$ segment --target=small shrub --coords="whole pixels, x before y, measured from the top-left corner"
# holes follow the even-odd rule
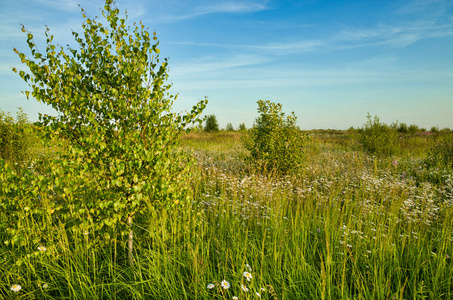
[[[28,120],[28,117],[20,107],[15,120],[11,115],[0,110],[0,158],[18,163],[26,160],[31,156],[30,149],[35,140],[32,126]]]
[[[359,139],[365,151],[371,154],[381,156],[388,156],[392,155],[396,153],[398,149],[398,138],[396,132],[387,125],[380,122],[376,115],[372,121],[370,114],[368,114],[367,117],[368,121],[364,125],[362,129],[360,130]]]
[[[253,127],[243,139],[245,147],[249,150],[254,160],[263,165],[268,169],[275,170],[279,172],[286,173],[298,166],[302,160],[303,148],[305,140],[296,124],[297,119],[293,111],[288,117],[282,110],[282,105],[279,103],[274,103],[268,100],[258,100],[258,112],[260,115],[256,120]]]
[[[400,133],[408,133],[408,127],[406,123],[400,123],[397,128],[397,131]]]
[[[238,131],[242,132],[247,131],[247,129],[245,123],[241,123],[240,125],[239,123],[238,130]]]
[[[453,134],[444,134],[440,139],[439,143],[432,148],[429,153],[426,162],[428,166],[433,167],[440,167],[453,168]]]
[[[219,131],[219,126],[215,115],[212,114],[212,115],[207,116],[205,125],[204,130],[207,132],[215,132]]]
[[[225,130],[228,131],[234,131],[234,128],[232,124],[231,123],[227,123]]]
[[[420,131],[422,131],[417,125],[413,124],[411,124],[408,128],[408,132],[414,134]]]
[[[433,126],[432,128],[431,126],[430,132],[434,133],[438,133],[439,131],[439,130],[438,126]]]

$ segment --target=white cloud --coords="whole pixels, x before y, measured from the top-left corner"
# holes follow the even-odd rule
[[[331,36],[332,45],[341,48],[348,48],[374,46],[387,46],[399,48],[404,48],[420,40],[435,37],[447,37],[452,35],[453,27],[453,22],[445,23],[441,25],[437,25],[433,20],[421,20],[423,21],[408,22],[396,25],[380,25],[374,28],[341,30],[338,34]]]
[[[434,16],[438,15],[443,14],[448,11],[448,9],[452,7],[453,3],[449,0],[415,0],[411,1],[404,1],[405,4],[395,11],[396,14],[409,14],[422,13],[426,16],[431,15],[429,16]]]
[[[241,13],[254,12],[268,9],[267,6],[262,4],[252,2],[248,2],[236,1],[237,2],[227,1],[229,2],[212,3],[199,7],[194,11],[199,14],[223,13]]]
[[[172,78],[179,77],[186,78],[189,74],[191,78],[198,77],[197,75],[201,75],[201,77],[208,76],[207,73],[218,71],[222,70],[222,72],[227,69],[249,66],[264,63],[270,59],[258,55],[244,54],[245,55],[225,56],[209,56],[191,60],[182,64],[177,65],[171,68],[171,74]]]
[[[204,1],[200,4],[196,5],[192,3],[188,3],[177,1],[169,1],[167,6],[157,8],[158,12],[153,13],[153,20],[159,22],[172,22],[199,17],[204,15],[222,13],[251,13],[260,11],[270,9],[265,3],[254,2],[250,1]]]
[[[264,45],[253,45],[245,46],[243,47],[252,50],[260,50],[274,54],[279,55],[284,55],[296,53],[302,53],[311,52],[316,50],[325,45],[325,42],[320,40],[298,40],[300,41],[281,42]]]

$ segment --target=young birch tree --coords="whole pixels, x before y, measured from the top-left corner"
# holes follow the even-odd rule
[[[25,91],[27,98],[31,95],[39,101],[48,104],[58,112],[58,116],[40,115],[39,119],[43,130],[48,136],[57,135],[66,149],[54,157],[55,165],[46,176],[41,176],[34,181],[43,193],[50,187],[55,199],[46,204],[58,211],[60,220],[66,216],[66,226],[86,231],[88,227],[107,236],[108,229],[122,227],[125,234],[129,236],[128,243],[129,263],[133,264],[133,220],[144,220],[155,207],[173,207],[190,201],[187,185],[191,160],[178,149],[179,134],[189,124],[201,121],[199,117],[206,105],[208,100],[198,102],[190,112],[184,115],[172,112],[171,108],[176,96],[169,94],[170,84],[166,83],[168,72],[167,59],[160,60],[156,33],[150,35],[142,23],[126,26],[127,15],[120,19],[119,10],[111,0],[106,0],[102,14],[106,22],[102,23],[96,18],[90,18],[82,8],[84,34],[71,32],[79,47],[71,48],[68,44],[67,51],[60,46],[53,44],[53,35],[46,29],[46,47],[43,53],[39,51],[33,39],[33,35],[23,27],[31,53],[30,57],[14,49],[29,70],[25,71],[12,69],[31,86],[31,91]]]

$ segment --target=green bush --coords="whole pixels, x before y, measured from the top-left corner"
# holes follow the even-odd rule
[[[215,132],[219,131],[219,126],[215,115],[212,114],[212,115],[207,116],[205,125],[204,130],[207,132]]]
[[[397,131],[400,133],[408,133],[408,127],[406,123],[400,123],[397,128]]]
[[[282,110],[282,105],[279,103],[274,103],[268,100],[258,100],[258,112],[260,115],[256,120],[254,125],[243,138],[245,147],[249,150],[253,159],[267,169],[274,170],[279,172],[286,173],[297,167],[302,161],[303,148],[305,140],[296,124],[297,119],[293,111],[288,117]]]
[[[30,149],[35,142],[32,125],[29,123],[28,118],[20,107],[15,120],[11,115],[0,110],[0,158],[17,163],[23,162],[31,157]]]
[[[442,167],[453,168],[453,134],[445,134],[440,137],[438,142],[430,151],[427,158],[426,162],[428,166],[433,167]]]
[[[234,128],[232,124],[231,123],[227,123],[225,130],[228,131],[234,131]]]
[[[420,131],[424,131],[420,129],[417,125],[413,124],[412,124],[408,127],[407,131],[408,129],[408,132],[414,134]]]
[[[362,145],[364,150],[370,154],[374,155],[383,156],[390,156],[395,154],[398,150],[398,137],[396,132],[386,124],[380,123],[379,119],[376,115],[372,121],[371,117],[369,113],[367,116],[368,121],[367,121],[359,132],[359,140]]]
[[[247,129],[245,123],[241,123],[240,125],[239,123],[238,130],[239,131],[243,132],[247,131]]]

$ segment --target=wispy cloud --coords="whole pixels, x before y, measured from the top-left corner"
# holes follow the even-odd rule
[[[35,0],[35,4],[36,4],[43,8],[56,10],[59,11],[66,11],[70,12],[72,11],[74,12],[79,10],[78,6],[80,2],[81,1],[71,0],[60,1],[58,0]]]
[[[228,1],[230,2],[211,3],[203,6],[199,6],[195,11],[195,13],[201,15],[205,14],[218,13],[243,13],[254,12],[268,9],[268,6],[258,3],[251,2],[235,1],[236,2]]]
[[[302,23],[298,20],[299,21],[281,20],[278,21],[274,20],[269,21],[261,20],[251,20],[247,21],[243,21],[240,23],[242,27],[244,27],[262,30],[278,30],[299,29],[316,27],[317,25],[313,23]]]
[[[405,24],[393,25],[380,25],[374,28],[358,29],[349,29],[343,30],[330,37],[333,45],[340,48],[348,48],[374,46],[387,46],[399,48],[406,47],[420,40],[435,37],[447,37],[453,35],[453,22],[450,21],[440,25],[437,25],[433,20],[421,20],[423,21],[407,22]]]
[[[203,77],[207,75],[209,72],[222,71],[222,72],[228,69],[243,67],[260,64],[261,64],[270,60],[263,56],[248,54],[242,54],[244,55],[226,56],[219,56],[221,55],[213,56],[208,56],[196,59],[193,59],[189,61],[175,66],[171,68],[172,77],[181,77],[185,78],[188,75],[192,75],[189,77],[198,77],[197,74],[199,74]]]
[[[394,12],[397,14],[407,14],[422,13],[426,16],[430,15],[430,16],[442,14],[448,11],[453,6],[453,2],[449,0],[415,0],[411,1],[405,1],[405,4],[403,5]]]
[[[155,16],[159,22],[174,22],[199,17],[205,15],[223,13],[251,13],[260,11],[270,9],[264,2],[250,1],[203,1],[201,4],[195,5],[191,2],[189,6],[177,1],[179,3],[173,3],[173,11],[160,11],[158,16],[157,13]]]

